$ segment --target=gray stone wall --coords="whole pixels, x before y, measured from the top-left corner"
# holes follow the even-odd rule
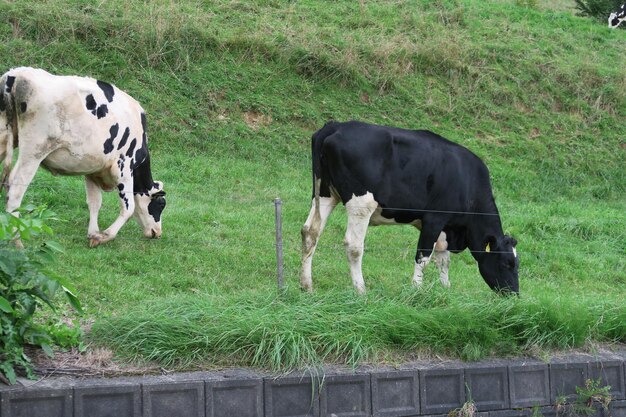
[[[597,356],[588,355],[555,359],[547,363],[534,360],[503,360],[475,363],[450,362],[434,363],[417,363],[391,368],[362,367],[352,370],[331,367],[320,371],[277,376],[244,370],[186,373],[163,376],[85,379],[51,378],[18,386],[0,388],[0,417],[371,417],[445,416],[471,401],[477,408],[477,417],[529,417],[539,412],[546,417],[563,416],[563,409],[555,406],[563,397],[576,402],[576,387],[584,387],[586,379],[599,379],[603,386],[610,385],[612,398],[609,411],[611,417],[626,417],[626,353]],[[606,417],[607,413],[598,405],[596,415]]]

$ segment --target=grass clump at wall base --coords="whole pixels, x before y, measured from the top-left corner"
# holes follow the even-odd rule
[[[307,365],[338,363],[356,365],[360,363],[411,358],[411,351],[475,360],[491,355],[510,355],[527,354],[542,349],[563,349],[581,347],[588,341],[625,342],[626,305],[614,305],[615,300],[596,300],[585,298],[545,297],[537,298],[503,298],[496,296],[472,300],[435,287],[418,290],[408,289],[392,298],[385,294],[371,294],[365,297],[355,297],[352,292],[329,292],[312,295],[289,292],[284,298],[268,293],[250,293],[226,296],[202,297],[180,296],[157,300],[129,310],[122,317],[111,317],[97,322],[90,334],[94,341],[111,347],[123,357],[151,361],[169,367],[212,364],[216,366],[238,364],[281,370]],[[612,318],[610,323],[605,322],[607,316]]]

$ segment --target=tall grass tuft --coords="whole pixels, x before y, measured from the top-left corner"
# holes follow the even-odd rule
[[[136,360],[154,361],[164,366],[184,367],[194,364],[210,363],[220,365],[235,363],[276,370],[283,370],[332,362],[355,365],[391,356],[410,356],[412,352],[425,352],[474,361],[492,355],[513,355],[529,353],[541,349],[564,349],[584,346],[587,341],[625,342],[626,306],[584,298],[501,298],[495,295],[471,300],[452,295],[437,287],[418,290],[405,290],[390,299],[376,294],[358,298],[351,292],[334,292],[322,294],[306,295],[290,292],[284,298],[268,293],[205,297],[181,296],[149,302],[136,307],[119,317],[111,317],[97,322],[90,334],[94,341],[111,347],[121,355]]]

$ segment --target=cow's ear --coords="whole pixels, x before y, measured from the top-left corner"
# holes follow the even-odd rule
[[[490,235],[488,237],[487,235],[487,240],[486,244],[485,251],[488,252],[495,250],[497,250],[498,245],[497,244],[497,240],[496,236]]]

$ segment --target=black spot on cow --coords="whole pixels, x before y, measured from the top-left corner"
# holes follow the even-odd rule
[[[126,210],[130,209],[129,208],[129,204],[128,199],[124,193],[120,192],[118,194],[120,198],[124,202]]]
[[[130,133],[130,131],[129,127],[127,127],[124,132],[122,137],[118,145],[117,150],[120,150],[126,143]]]
[[[99,106],[95,112],[95,116],[96,115],[98,119],[105,117],[108,112],[108,108],[106,104],[103,104]]]
[[[141,121],[143,133],[143,134],[145,138],[147,126],[147,121],[145,113],[142,112],[141,115]]]
[[[133,138],[133,139],[130,143],[129,147],[126,153],[126,156],[130,158],[133,156],[134,150],[135,147],[137,142],[136,138]]]
[[[26,112],[27,108],[27,103],[25,102],[21,102],[20,105],[20,109],[22,113]]]
[[[120,171],[120,174],[123,178],[124,172],[124,167],[125,159],[124,155],[120,155],[120,156],[117,162],[118,167]]]
[[[162,196],[166,193],[163,192],[162,194],[157,193],[151,201],[148,206],[148,213],[154,218],[155,222],[159,222],[163,211],[166,205],[166,199]]]
[[[7,93],[11,93],[12,89],[13,86],[15,81],[15,77],[13,76],[7,76],[5,87],[6,94]]]
[[[426,185],[427,193],[430,193],[433,187],[434,183],[434,178],[432,174],[430,175],[428,175]]]
[[[95,115],[97,104],[92,94],[90,94],[86,96],[86,108],[90,111]]]
[[[124,185],[123,183],[119,183],[117,186],[117,187],[120,192],[124,190]]]
[[[137,150],[134,157],[134,161],[131,162],[131,169],[133,170],[145,160],[148,153],[147,142],[146,144],[145,138],[142,142],[142,146],[138,149]]]
[[[4,99],[4,94],[0,94],[0,112],[4,112],[6,109],[6,105]]]
[[[119,124],[115,123],[117,124],[112,125],[109,131],[110,133],[110,137],[105,141],[104,146],[104,153],[106,154],[110,153],[113,149],[114,147],[113,142],[119,131]]]
[[[111,84],[101,81],[98,80],[97,83],[98,87],[102,90],[106,98],[109,103],[112,102],[114,94],[114,88]]]

